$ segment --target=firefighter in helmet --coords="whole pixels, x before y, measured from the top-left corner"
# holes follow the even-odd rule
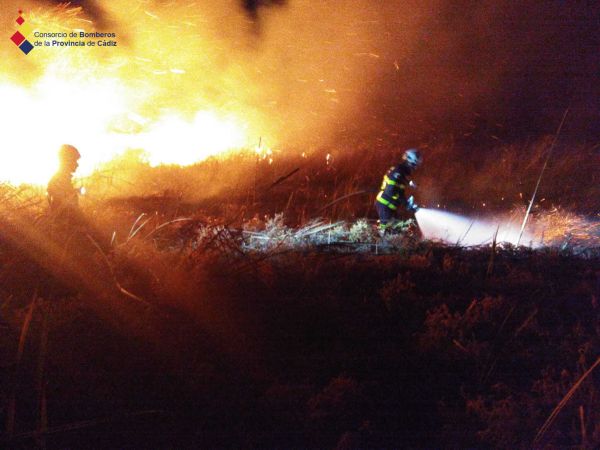
[[[59,169],[48,184],[47,189],[50,211],[53,216],[58,219],[76,219],[80,215],[79,204],[79,191],[73,186],[73,174],[79,166],[80,153],[74,146],[66,144],[60,147],[58,155],[59,157]]]
[[[396,219],[397,210],[401,206],[414,215],[418,208],[412,196],[406,198],[405,191],[407,187],[415,187],[414,183],[410,180],[410,176],[415,169],[422,163],[422,157],[419,150],[410,148],[403,153],[402,160],[400,164],[391,167],[384,176],[380,190],[376,197],[375,205],[379,218],[378,222],[380,232],[384,233],[392,229],[398,223]]]

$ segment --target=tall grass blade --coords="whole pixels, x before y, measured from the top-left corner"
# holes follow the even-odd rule
[[[136,228],[136,226],[141,219],[146,215],[146,213],[142,213],[133,223],[128,236],[127,240],[129,240],[132,236],[133,233]]]
[[[492,275],[494,267],[495,257],[497,245],[497,238],[499,230],[499,225],[496,230],[494,235],[492,244],[490,257],[486,273],[486,278],[488,278]]]
[[[37,294],[34,294],[32,301],[27,311],[21,330],[18,346],[16,360],[11,382],[11,390],[9,394],[8,401],[6,423],[6,434],[9,439],[13,438],[16,419],[16,393],[18,385],[18,376],[25,345],[34,311],[37,300]]]
[[[534,192],[530,201],[522,224],[517,242],[517,247],[519,244],[521,239],[532,207],[544,173],[553,150],[557,141],[563,125],[567,116],[569,109],[567,109],[563,115],[562,119],[549,150],[545,161],[535,187]]]
[[[583,382],[593,371],[600,363],[600,356],[596,361],[577,381],[567,393],[564,397],[554,409],[543,425],[539,430],[533,442],[534,445],[538,444],[551,426],[556,418],[560,412],[572,397]]]
[[[145,300],[122,287],[115,274],[112,266],[106,255],[100,246],[90,235],[86,235],[87,237],[96,248],[101,256],[114,282],[115,286],[122,294],[143,304],[147,306],[153,306]]]
[[[44,449],[46,448],[46,441],[44,433],[46,432],[48,426],[47,407],[47,400],[46,379],[45,375],[46,371],[46,366],[48,339],[48,314],[42,303],[40,309],[42,317],[40,340],[40,344],[38,356],[38,361],[36,379],[39,410],[39,418],[37,431],[38,435],[37,439],[39,448]]]

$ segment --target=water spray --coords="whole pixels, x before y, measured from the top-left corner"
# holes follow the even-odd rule
[[[449,244],[464,246],[474,246],[491,244],[496,236],[496,241],[518,245],[520,238],[519,226],[506,219],[499,220],[495,219],[477,219],[448,212],[437,209],[419,208],[414,214],[423,235],[427,239],[443,242]],[[533,237],[526,235],[531,241]]]

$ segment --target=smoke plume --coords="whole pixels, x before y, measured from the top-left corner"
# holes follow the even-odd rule
[[[65,27],[116,31],[121,37],[118,51],[72,56],[64,72],[73,76],[93,66],[96,74],[121,78],[126,85],[140,93],[135,112],[153,118],[165,110],[177,109],[183,115],[207,108],[234,111],[252,123],[254,141],[260,136],[282,146],[320,145],[344,135],[373,139],[426,141],[433,136],[449,134],[463,138],[492,137],[508,140],[552,132],[567,107],[572,111],[564,132],[578,138],[599,137],[600,87],[596,81],[600,68],[599,7],[555,0],[545,2],[496,0],[426,1],[312,0],[226,0],[221,2],[151,1],[146,2],[77,0],[65,7],[63,1],[7,1],[2,8],[2,27],[9,30],[17,9],[24,8],[33,20],[43,17]],[[53,63],[50,56],[33,55],[25,61],[14,58],[14,48],[5,45],[0,54],[7,62],[3,76],[31,84]],[[65,12],[80,7],[76,15]],[[256,33],[256,22],[260,22],[260,33]]]

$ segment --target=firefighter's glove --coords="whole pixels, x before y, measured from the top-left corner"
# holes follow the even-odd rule
[[[407,199],[407,205],[406,207],[408,211],[412,212],[416,212],[419,208],[419,206],[415,203],[414,198],[415,197],[411,196]]]

